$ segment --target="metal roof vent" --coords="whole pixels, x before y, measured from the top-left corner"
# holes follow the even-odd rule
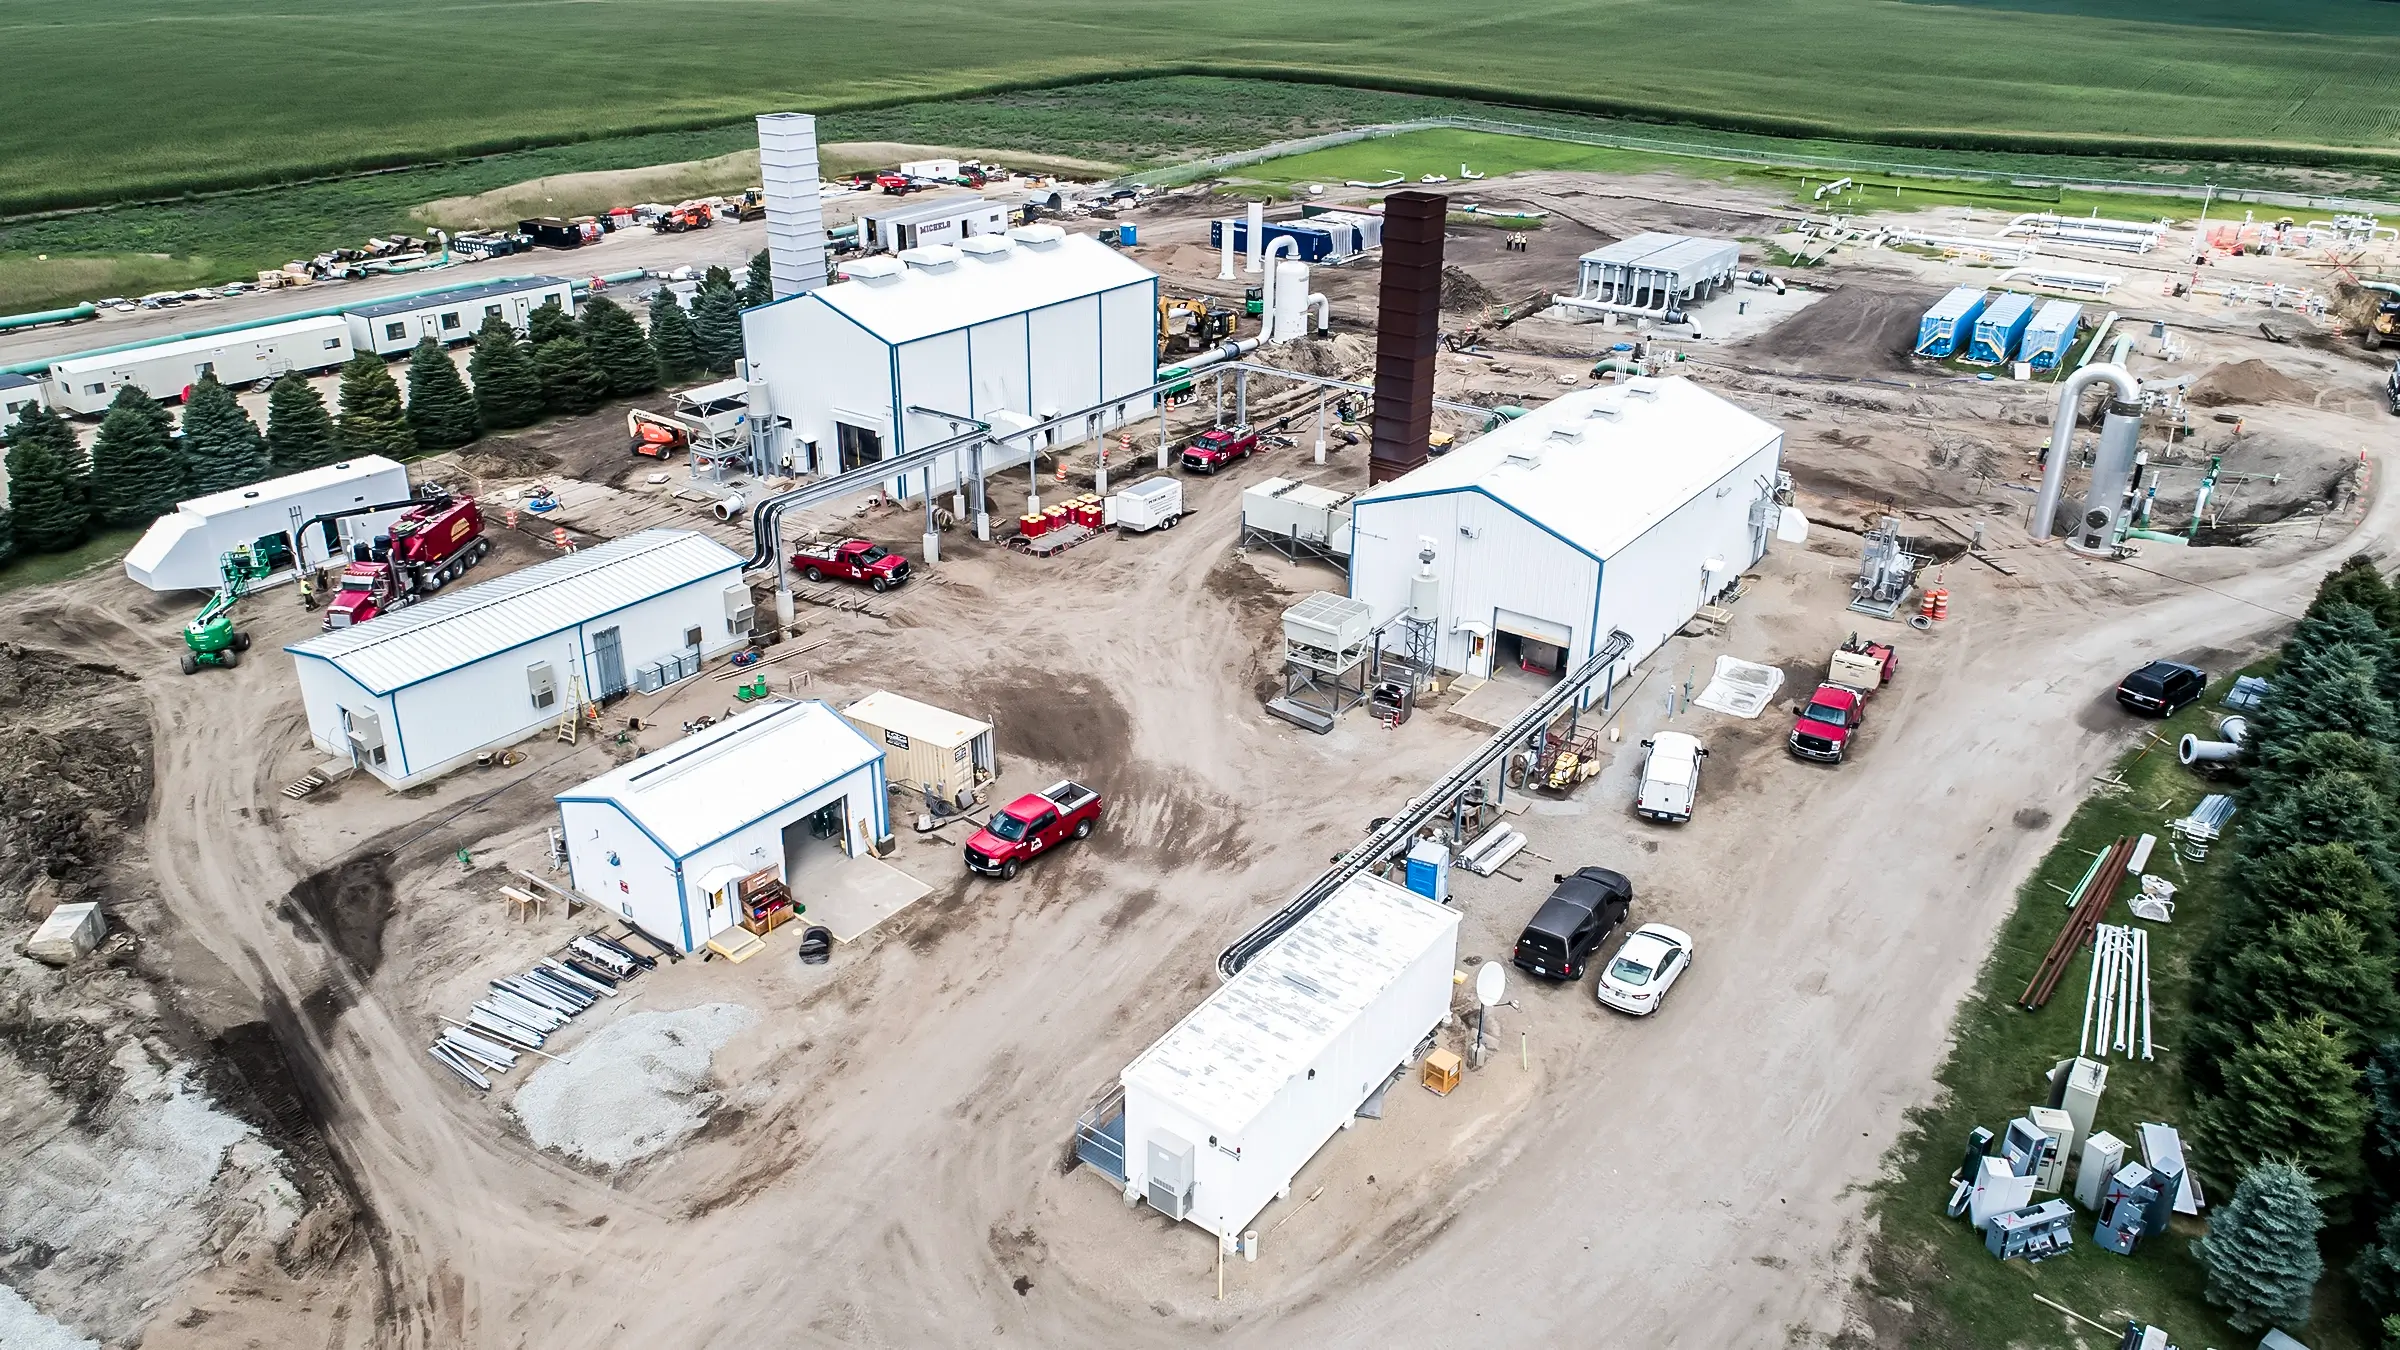
[[[1542,461],[1542,450],[1540,446],[1530,446],[1508,452],[1502,462],[1502,467],[1511,467],[1529,470],[1538,467]],[[1560,428],[1551,434],[1556,439],[1577,443],[1582,439],[1580,430]]]
[[[979,235],[966,238],[954,247],[958,253],[987,262],[1005,261],[1014,251],[1014,245],[1005,235]]]
[[[1015,227],[1007,232],[1009,237],[1024,245],[1039,248],[1050,248],[1062,243],[1067,232],[1059,226],[1043,223]]]
[[[956,248],[939,244],[921,246],[900,251],[897,256],[904,265],[930,272],[941,272],[955,267],[962,257]]]
[[[841,272],[847,279],[871,285],[888,285],[900,278],[906,269],[898,259],[886,256],[875,256],[856,260],[842,265]]]
[[[1619,420],[1623,415],[1621,407],[1614,403],[1602,405],[1596,405],[1588,412],[1591,418],[1609,421]]]
[[[1628,383],[1625,391],[1627,396],[1653,401],[1658,398],[1658,389],[1647,381],[1637,380]]]

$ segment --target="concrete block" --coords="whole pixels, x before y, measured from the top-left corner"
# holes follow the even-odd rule
[[[106,935],[106,921],[97,902],[82,902],[57,906],[29,939],[26,950],[28,956],[50,965],[63,967],[90,953]]]

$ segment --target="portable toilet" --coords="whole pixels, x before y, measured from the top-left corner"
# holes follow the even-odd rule
[[[1949,292],[1926,311],[1921,320],[1915,349],[1916,355],[1939,358],[1956,355],[1989,301],[1990,293],[1982,287],[1960,286]]]
[[[2071,349],[2079,333],[2082,308],[2078,303],[2062,300],[2052,300],[2043,304],[2033,315],[2024,332],[2017,350],[2017,360],[2029,364],[2034,371],[2048,370],[2056,367]]]
[[[1979,364],[1998,364],[2009,360],[2018,347],[2032,316],[2034,306],[2031,297],[2015,293],[2004,293],[1988,305],[1975,323],[1966,359]]]
[[[1451,855],[1448,846],[1429,840],[1423,840],[1415,844],[1406,856],[1405,879],[1407,889],[1435,901],[1446,903],[1448,896],[1448,874]]]

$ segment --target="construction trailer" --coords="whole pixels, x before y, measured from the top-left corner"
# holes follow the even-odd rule
[[[888,257],[869,257],[844,264],[847,280],[743,312],[753,417],[761,426],[763,471],[836,474],[961,436],[972,417],[1002,436],[1074,410],[1104,406],[1092,419],[1015,439],[980,455],[985,473],[1025,464],[1030,453],[1113,432],[1153,409],[1156,374],[1157,276],[1094,238],[1041,224]],[[962,454],[888,480],[887,494],[902,500],[952,490],[973,467]]]
[[[2038,372],[2053,369],[2065,358],[2080,334],[2083,309],[2081,305],[2065,300],[2051,300],[2043,303],[2030,318],[2019,341],[2015,358]]]
[[[236,387],[269,380],[290,372],[306,374],[337,368],[353,355],[349,324],[341,315],[290,320],[208,336],[191,337],[126,350],[65,358],[51,365],[47,382],[51,408],[88,417],[104,412],[120,387],[131,384],[161,402],[178,401],[203,375],[212,374],[223,384]]]
[[[1357,252],[1356,246],[1337,249],[1336,229],[1321,220],[1266,222],[1260,231],[1266,247],[1272,248],[1278,240],[1292,240],[1295,258],[1303,262],[1320,262]],[[1209,245],[1212,250],[1222,251],[1226,231],[1231,230],[1235,253],[1247,256],[1250,249],[1247,222],[1239,218],[1212,220]],[[1345,243],[1355,245],[1356,230],[1344,226],[1340,232]]]
[[[346,556],[352,543],[368,540],[409,506],[412,491],[405,467],[381,456],[364,456],[185,501],[152,523],[124,559],[127,577],[153,591],[210,590],[221,583],[220,560],[225,553],[246,545],[258,556],[288,560],[266,579]],[[373,506],[389,506],[383,511],[361,511]]]
[[[765,702],[555,796],[574,890],[689,953],[745,921],[742,883],[764,871],[773,873],[803,906],[813,902],[803,884],[811,854],[870,855],[890,834],[880,750],[821,700]]]
[[[12,423],[27,406],[46,408],[50,405],[46,392],[41,382],[22,374],[0,372],[0,425]]]
[[[471,341],[486,319],[499,315],[521,334],[528,329],[532,311],[553,300],[571,316],[576,309],[572,283],[567,279],[541,276],[507,279],[485,284],[361,305],[344,310],[352,348],[388,357],[405,354],[428,336],[446,345]]]
[[[860,241],[869,253],[896,253],[928,245],[956,244],[970,237],[1001,234],[1008,228],[1010,209],[1004,204],[978,196],[964,195],[917,202],[862,215]]]
[[[1249,1230],[1269,1203],[1289,1194],[1297,1172],[1415,1059],[1417,1047],[1450,1014],[1459,912],[1374,876],[1362,875],[1343,885],[1128,1065],[1119,1076],[1123,1113],[1079,1136],[1079,1157],[1104,1159],[1112,1141],[1121,1161],[1113,1175],[1126,1195],[1232,1242]]]
[[[1687,379],[1638,377],[1616,385],[1571,392],[1358,497],[1350,506],[1354,537],[1349,590],[1385,622],[1384,649],[1478,678],[1514,667],[1555,676],[1581,664],[1613,629],[1634,639],[1612,679],[1642,660],[1763,557],[1780,518],[1782,430]]]
[[[905,177],[954,181],[962,177],[963,167],[961,161],[955,158],[936,158],[924,160],[903,162],[898,167],[898,172]]]
[[[1998,364],[2009,360],[2019,347],[2034,312],[2034,299],[2020,293],[2008,292],[2000,295],[1989,304],[1975,322],[1965,359],[1974,364]]]
[[[887,691],[876,691],[845,708],[842,716],[882,750],[885,777],[892,787],[921,793],[929,808],[941,813],[969,810],[978,803],[982,787],[997,774],[992,725]]]
[[[576,709],[628,693],[637,667],[662,658],[696,663],[747,642],[754,615],[741,557],[696,531],[653,529],[571,552],[484,583],[446,591],[379,617],[290,645],[313,741],[329,755],[349,760],[395,789],[427,780],[491,751],[572,721]]]
[[[1553,298],[1569,310],[1654,316],[1678,323],[1688,309],[1733,287],[1740,269],[1739,243],[1656,232],[1645,232],[1587,253],[1579,261],[1578,288],[1574,295]]]
[[[1980,286],[1962,285],[1951,290],[1926,311],[1921,320],[1914,351],[1919,356],[1946,358],[1958,354],[1971,335],[1990,298],[1990,292]]]

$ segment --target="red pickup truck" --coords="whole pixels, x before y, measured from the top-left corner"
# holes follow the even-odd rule
[[[972,871],[1005,879],[1015,878],[1022,864],[1071,838],[1087,838],[1103,811],[1098,792],[1071,781],[1062,781],[1040,792],[1023,796],[1001,809],[964,846],[965,863]]]
[[[792,555],[790,564],[812,583],[822,582],[828,576],[865,583],[880,593],[905,582],[911,572],[906,558],[864,539],[848,539],[835,544],[804,546]]]
[[[1212,474],[1237,459],[1246,459],[1257,449],[1259,438],[1255,431],[1247,427],[1215,428],[1198,436],[1182,450],[1181,465],[1186,471]]]
[[[1788,742],[1789,748],[1794,755],[1815,761],[1838,764],[1844,761],[1851,736],[1862,723],[1867,696],[1863,691],[1831,682],[1819,685],[1799,714]]]

